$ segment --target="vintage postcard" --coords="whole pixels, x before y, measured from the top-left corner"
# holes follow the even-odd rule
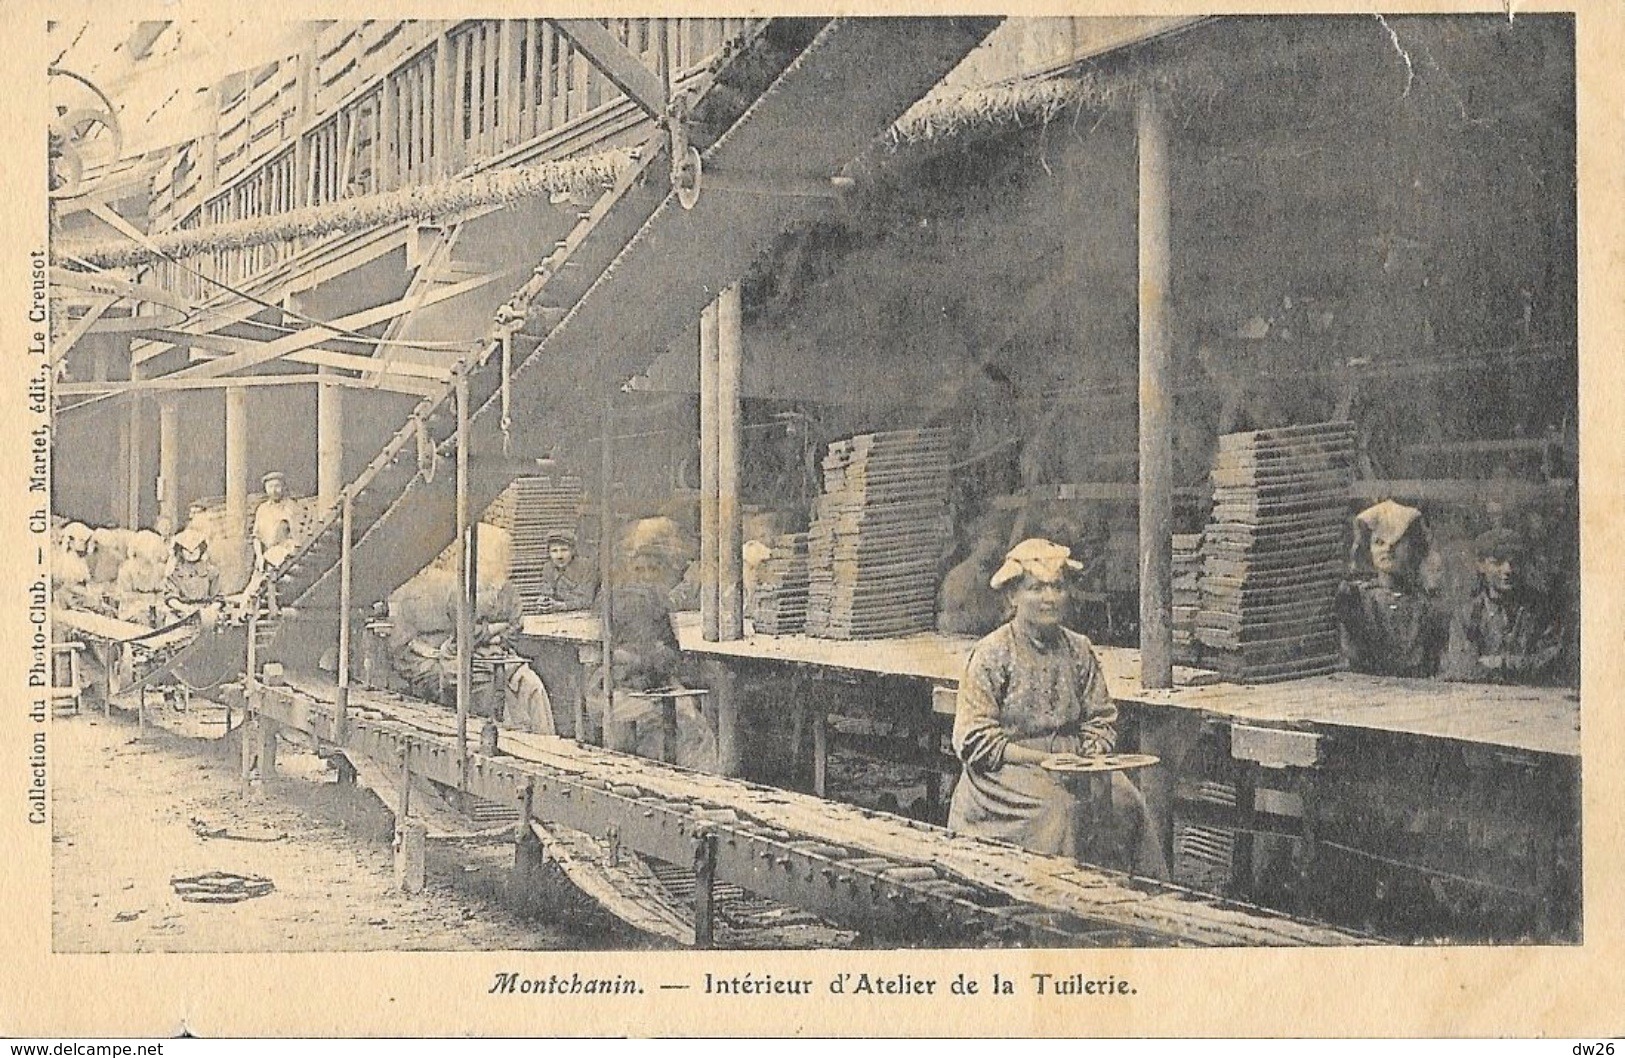
[[[28,3],[9,5],[3,330],[4,742],[10,788],[0,1031],[16,1036],[551,1035],[1590,1036],[1621,1031],[1619,628],[1621,226],[1624,8],[1609,3],[1405,4],[1365,10],[1124,1],[997,10],[411,4]]]

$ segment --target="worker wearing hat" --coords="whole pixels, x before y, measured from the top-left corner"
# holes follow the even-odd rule
[[[1528,550],[1526,541],[1514,530],[1496,527],[1480,535],[1474,544],[1479,584],[1474,596],[1454,613],[1441,674],[1450,681],[1502,683],[1543,683],[1555,676],[1564,642],[1560,618],[1550,600],[1523,582],[1523,570]]]
[[[1114,752],[1117,712],[1089,638],[1066,628],[1067,579],[1083,568],[1066,547],[1034,537],[1009,550],[989,585],[1004,593],[1012,618],[979,641],[972,651],[958,693],[952,745],[964,769],[953,795],[948,822],[950,830],[1013,842],[1037,852],[1070,856],[1154,876],[1166,876],[1166,864],[1141,795],[1121,772],[1108,774],[1110,817],[1102,817],[1085,777],[1064,777],[1042,766],[1049,758],[1071,754],[1090,756]]]
[[[1355,519],[1354,545],[1351,554],[1352,576],[1340,586],[1335,605],[1350,670],[1378,675],[1424,677],[1436,675],[1448,632],[1448,614],[1425,585],[1423,570],[1430,560],[1430,541],[1422,511],[1386,499],[1362,511]]]
[[[593,570],[578,555],[575,535],[567,530],[557,529],[547,534],[546,541],[549,558],[540,575],[537,605],[543,614],[584,610],[592,606],[596,593],[596,577]]]
[[[255,510],[252,525],[252,540],[254,552],[254,570],[240,597],[246,599],[255,598],[267,583],[268,575],[291,556],[296,547],[295,526],[299,524],[300,507],[288,494],[285,474],[280,471],[270,471],[261,478],[265,497]],[[268,592],[267,599],[269,608],[273,613],[278,609],[274,592]]]
[[[285,475],[278,470],[263,475],[262,482],[265,498],[256,509],[253,524],[253,534],[256,557],[260,566],[275,567],[291,553],[295,527],[298,517],[298,505],[288,495]]]
[[[182,609],[211,600],[219,594],[220,569],[208,554],[208,539],[195,529],[189,528],[177,533],[172,542],[172,555],[169,562],[164,585],[166,597],[172,609]]]

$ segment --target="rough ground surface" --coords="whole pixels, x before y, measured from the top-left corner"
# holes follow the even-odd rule
[[[431,849],[428,890],[412,896],[395,889],[391,843],[392,815],[364,788],[338,785],[324,760],[284,739],[276,778],[242,792],[236,738],[220,738],[224,724],[219,708],[197,700],[186,714],[166,713],[163,727],[148,726],[138,739],[134,720],[90,713],[56,718],[53,727],[53,937],[55,950],[67,952],[155,952],[564,949],[642,946],[648,941],[626,936],[599,919],[542,908],[532,917],[519,917],[501,901],[512,848],[508,843]],[[276,885],[271,894],[227,905],[182,901],[170,879],[217,870],[266,876]]]

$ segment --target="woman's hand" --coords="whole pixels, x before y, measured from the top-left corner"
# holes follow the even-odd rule
[[[1006,746],[1004,753],[1004,764],[1040,764],[1052,755],[1046,751],[1019,745],[1012,742]]]

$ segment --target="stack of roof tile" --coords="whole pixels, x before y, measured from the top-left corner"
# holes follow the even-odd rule
[[[1196,637],[1202,648],[1203,664],[1238,682],[1270,682],[1330,672],[1339,666],[1339,639],[1333,612],[1334,596],[1345,567],[1345,531],[1352,478],[1354,431],[1351,422],[1332,422],[1231,434],[1221,437],[1212,475],[1215,503],[1202,545],[1203,560]]]
[[[809,533],[809,599],[806,623],[808,634],[833,639],[880,638],[926,631],[934,626],[939,561],[948,540],[949,435],[943,430],[906,430],[861,435],[832,444],[824,461],[824,486]]]
[[[762,563],[758,576],[753,608],[753,626],[756,633],[771,635],[785,635],[799,633],[805,630],[808,605],[808,533],[797,533],[775,536],[770,545],[770,554]]]
[[[1202,533],[1174,534],[1172,539],[1172,630],[1174,659],[1176,663],[1193,667],[1200,663],[1201,646],[1196,637],[1197,616],[1200,605],[1200,577],[1202,562]]]

